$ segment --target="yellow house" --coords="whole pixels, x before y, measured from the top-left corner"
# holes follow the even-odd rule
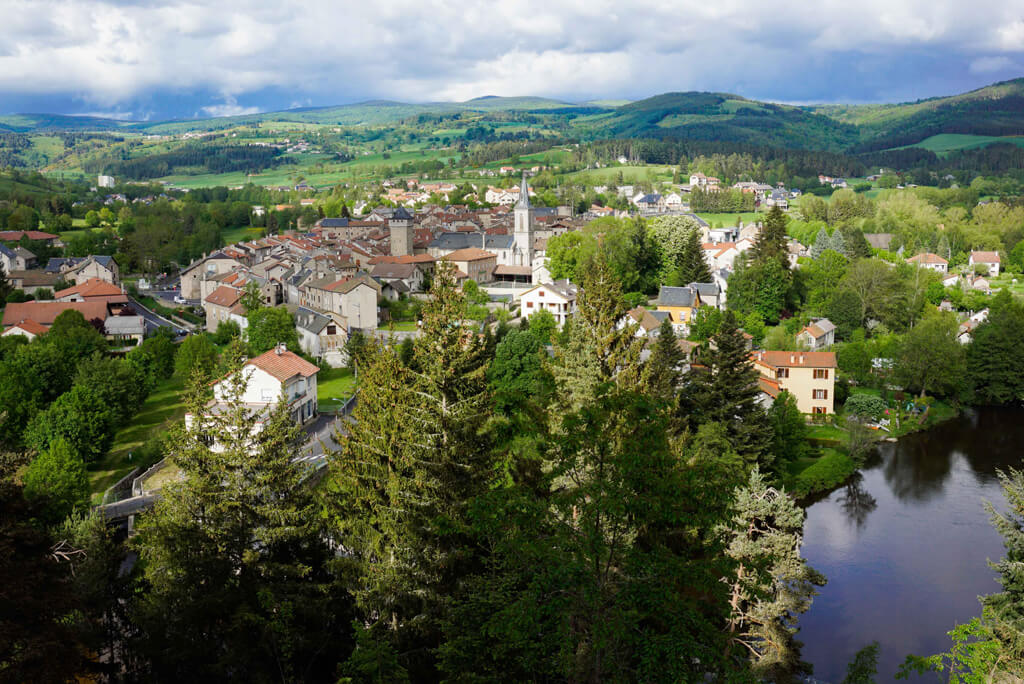
[[[699,292],[694,288],[688,286],[684,287],[661,286],[656,311],[668,313],[673,326],[677,331],[681,328],[686,332],[695,312],[701,305]]]
[[[751,354],[753,365],[760,373],[759,384],[762,390],[774,398],[784,389],[793,395],[801,412],[812,414],[829,414],[833,412],[835,377],[837,366],[835,353],[829,352],[758,351]]]

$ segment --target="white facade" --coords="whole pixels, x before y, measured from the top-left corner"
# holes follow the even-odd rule
[[[548,284],[541,284],[523,293],[520,297],[520,315],[526,318],[539,311],[546,310],[552,314],[560,328],[576,312],[576,295],[565,295],[559,289]]]

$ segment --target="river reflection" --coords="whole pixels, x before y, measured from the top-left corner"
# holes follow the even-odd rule
[[[804,659],[815,665],[814,678],[838,684],[845,675],[845,667],[856,651],[876,639],[881,645],[878,682],[889,682],[908,653],[927,655],[949,648],[947,631],[981,612],[976,596],[999,589],[985,560],[1003,555],[1001,539],[990,526],[982,503],[985,499],[1004,509],[1005,503],[995,473],[997,468],[1021,467],[1024,454],[1024,410],[986,409],[972,412],[929,431],[881,445],[860,476],[807,509],[803,555],[830,580],[801,621]]]

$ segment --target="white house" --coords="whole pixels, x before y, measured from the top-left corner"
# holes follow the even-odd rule
[[[976,251],[971,251],[968,262],[970,266],[983,265],[988,267],[989,277],[997,277],[999,274],[1001,261],[998,252]]]
[[[550,283],[544,283],[536,286],[520,294],[520,312],[524,319],[541,310],[547,310],[553,315],[559,327],[563,326],[567,319],[576,312],[577,286],[568,280],[561,280]]]
[[[299,424],[304,424],[312,420],[317,414],[317,367],[280,345],[246,362],[240,371],[245,379],[245,387],[240,399],[248,409],[257,413],[259,417],[253,431],[257,434],[262,430],[263,421],[282,399],[288,404],[292,418]],[[213,415],[226,410],[232,388],[230,376],[219,381],[214,385],[214,398],[206,407],[206,414]],[[191,429],[196,417],[191,414],[186,414],[186,427]],[[220,446],[215,444],[211,448],[216,451]]]
[[[835,333],[836,327],[826,318],[812,320],[811,324],[802,329],[796,336],[797,341],[803,344],[812,351],[819,350],[831,346],[835,341]]]
[[[906,259],[907,263],[918,265],[920,267],[929,269],[941,274],[948,273],[948,261],[940,256],[933,253],[922,253]]]

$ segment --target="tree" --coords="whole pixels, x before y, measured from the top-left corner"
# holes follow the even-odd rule
[[[126,359],[147,374],[153,386],[160,380],[169,378],[173,375],[175,355],[177,349],[173,342],[173,334],[168,327],[160,327],[157,333],[146,339],[138,346],[128,352]]]
[[[211,380],[219,359],[219,354],[209,334],[201,333],[186,338],[179,346],[175,358],[175,371],[180,378],[188,380],[197,374],[207,380]]]
[[[879,643],[875,641],[861,649],[856,653],[852,661],[848,664],[847,673],[841,684],[875,684],[877,673]]]
[[[47,520],[54,522],[62,520],[74,511],[86,508],[89,502],[90,488],[82,458],[75,454],[63,438],[55,438],[47,450],[40,453],[30,464],[24,475],[24,493],[27,498],[44,504],[48,513]]]
[[[988,404],[1003,404],[1024,399],[1024,365],[1020,361],[1020,340],[1024,338],[1024,308],[1005,288],[992,299],[988,318],[974,331],[973,342],[968,346],[967,359],[968,373],[976,400]]]
[[[241,334],[241,329],[237,322],[230,320],[222,320],[218,325],[216,330],[213,335],[213,341],[219,345],[228,345],[232,340],[240,338]]]
[[[718,307],[712,306],[703,306],[698,308],[691,319],[690,326],[690,339],[697,341],[704,341],[708,339],[718,332],[721,322],[722,316],[722,312]]]
[[[706,348],[702,349],[694,362],[702,367],[692,370],[687,377],[687,382],[680,401],[680,418],[688,423],[691,431],[696,431],[699,425],[706,422],[720,423],[728,427],[733,448],[750,466],[758,462],[770,467],[771,457],[769,450],[771,431],[766,415],[759,403],[758,373],[751,364],[745,340],[738,328],[734,313],[726,311],[720,329]]]
[[[354,594],[360,613],[375,636],[392,644],[414,680],[433,670],[430,650],[438,646],[448,598],[476,563],[467,516],[471,499],[488,489],[495,453],[483,427],[490,414],[484,342],[474,330],[464,327],[466,301],[454,285],[454,267],[443,261],[436,271],[430,298],[423,308],[421,335],[416,339],[412,369],[402,365],[392,347],[369,348],[362,363],[360,400],[340,453],[331,462],[330,504],[333,520],[355,570],[362,579]]]
[[[100,458],[109,450],[119,418],[119,407],[106,402],[103,397],[83,385],[77,385],[59,397],[45,410],[35,415],[25,429],[25,443],[38,451],[50,450],[59,440],[65,440],[72,451],[88,462],[92,462]]]
[[[762,265],[771,260],[776,262],[787,272],[789,268],[788,243],[786,229],[788,218],[778,205],[774,205],[769,211],[764,221],[762,229],[758,235],[751,250],[754,264]]]
[[[528,317],[528,329],[536,338],[540,344],[547,345],[551,344],[554,334],[558,329],[558,325],[554,316],[549,310],[541,309]]]
[[[876,259],[862,259],[852,263],[840,282],[839,291],[855,298],[858,308],[857,327],[863,325],[870,316],[880,317],[890,304],[896,291],[897,277],[892,267],[884,262]]]
[[[55,545],[46,533],[31,522],[43,513],[38,503],[28,501],[22,494],[22,489],[11,481],[11,473],[4,468],[0,475],[0,578],[0,601],[4,617],[0,622],[0,659],[4,680],[12,682],[66,682],[80,677],[86,670],[85,651],[67,617],[77,609],[77,601],[72,589],[67,552],[74,552],[63,545]]]
[[[935,313],[927,317],[908,332],[901,347],[896,366],[896,377],[907,389],[919,391],[922,398],[926,392],[955,395],[962,389],[965,381],[966,365],[964,348],[957,340],[958,322],[952,314]]]
[[[687,236],[682,251],[679,255],[673,275],[671,285],[684,286],[690,283],[710,283],[712,279],[701,245],[699,231],[695,227]]]
[[[85,218],[85,223],[87,227],[92,228],[98,227],[100,224],[100,218],[98,212],[91,210],[86,213]]]
[[[685,357],[674,332],[670,321],[666,317],[660,325],[658,334],[651,346],[651,354],[641,372],[641,382],[651,396],[656,397],[669,404],[673,403],[680,383]]]
[[[850,396],[845,403],[844,408],[847,414],[862,420],[877,420],[881,418],[886,411],[887,405],[885,401],[878,396],[863,393]]]
[[[786,465],[804,457],[811,451],[807,438],[808,431],[805,417],[799,409],[795,397],[787,391],[783,390],[779,394],[768,411],[768,418],[772,428],[772,452],[775,458],[774,466],[777,472],[782,472]]]
[[[257,355],[272,349],[279,343],[283,343],[291,350],[299,349],[298,338],[293,315],[282,307],[269,308],[265,307],[247,313],[248,326],[247,331],[249,347],[252,355]]]
[[[773,323],[778,321],[786,307],[792,284],[792,273],[782,266],[777,259],[769,259],[760,263],[746,263],[738,260],[736,269],[729,280],[729,296],[727,302],[728,308],[743,315],[756,312],[767,322]]]
[[[254,281],[249,281],[246,285],[240,299],[242,305],[247,314],[255,312],[264,306],[264,298],[259,284]]]
[[[243,399],[248,380],[242,370],[242,355],[231,356],[220,412],[206,413],[209,390],[202,382],[191,385],[185,402],[194,419],[190,428],[177,430],[170,454],[183,479],[164,485],[161,498],[140,526],[132,545],[139,553],[146,592],[137,596],[132,610],[140,629],[139,648],[149,661],[153,680],[178,680],[184,678],[302,681],[330,679],[351,638],[351,603],[331,562],[334,555],[314,508],[313,492],[303,483],[304,471],[293,463],[303,434],[292,420],[284,397],[264,413],[251,411]]]
[[[13,287],[7,277],[7,275],[3,264],[0,264],[0,301],[6,301],[8,297],[13,290]]]
[[[797,618],[809,609],[817,588],[825,584],[825,578],[807,564],[800,554],[804,513],[786,493],[769,487],[756,467],[751,473],[747,485],[736,489],[732,519],[720,529],[727,542],[726,554],[735,562],[733,574],[729,576],[730,612],[726,629],[733,644],[752,661],[756,674],[770,678],[807,670],[799,658]]]
[[[699,241],[700,228],[696,220],[689,216],[663,216],[648,220],[647,227],[649,241],[657,248],[659,262],[658,279],[660,283],[672,284],[670,280],[681,262],[682,255],[691,236],[696,233]],[[693,281],[682,281],[683,285]]]
[[[527,401],[535,401],[544,406],[553,389],[553,382],[549,372],[544,365],[543,347],[532,325],[528,331],[511,330],[496,347],[495,356],[487,371],[487,376],[496,407],[499,411],[508,412],[519,408]]]

